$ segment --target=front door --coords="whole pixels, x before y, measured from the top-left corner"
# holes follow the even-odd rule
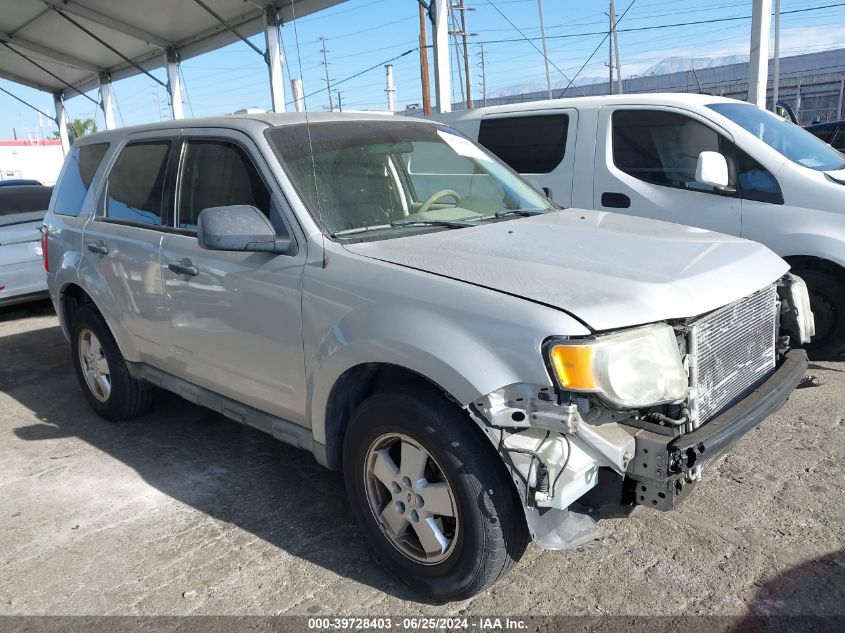
[[[599,114],[595,163],[594,208],[689,225],[739,236],[741,229],[741,209],[733,150],[734,144],[724,131],[718,130],[691,114],[667,108],[648,108],[641,106],[603,107]],[[698,156],[703,151],[721,152],[728,160],[731,186],[723,191],[696,182],[695,175]]]
[[[276,227],[290,231],[282,212],[282,197],[268,185],[273,180],[248,137],[211,130],[192,132],[184,137],[175,190],[175,212],[172,219],[174,230],[164,236],[162,244],[162,272],[170,317],[170,341],[180,363],[179,375],[196,384],[269,413],[300,423],[305,386],[301,315],[301,279],[304,262],[304,248],[295,255],[211,251],[200,248],[196,237],[197,218],[204,208],[238,204],[254,206],[269,216]],[[192,274],[182,273],[187,266]]]

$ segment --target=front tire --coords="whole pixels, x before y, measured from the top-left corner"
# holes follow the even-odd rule
[[[834,360],[845,351],[845,282],[831,270],[816,268],[798,269],[794,272],[806,282],[816,326],[816,334],[805,347],[810,357],[816,360]]]
[[[434,389],[419,386],[408,393],[381,393],[368,398],[356,409],[346,433],[343,459],[345,480],[354,515],[379,562],[393,575],[436,600],[461,600],[484,590],[504,576],[524,552],[528,537],[522,508],[498,455],[463,412]]]
[[[80,385],[89,403],[98,415],[110,421],[119,421],[137,417],[149,409],[152,401],[152,387],[148,384],[135,379],[130,375],[126,362],[102,316],[90,306],[82,306],[74,314],[70,329],[73,362]]]

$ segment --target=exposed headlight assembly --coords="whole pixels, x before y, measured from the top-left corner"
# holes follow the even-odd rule
[[[673,328],[664,323],[596,337],[592,339],[551,341],[547,346],[548,359],[558,386],[562,389],[579,392],[594,393],[616,408],[641,408],[684,400],[688,391],[688,378],[684,368]]]

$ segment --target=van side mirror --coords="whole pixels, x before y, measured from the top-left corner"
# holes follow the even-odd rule
[[[254,206],[244,205],[232,205],[207,208],[200,213],[197,226],[198,242],[201,248],[211,250],[245,252],[263,252],[284,254],[290,251],[292,244],[290,236],[286,235],[280,236],[265,215]]]
[[[549,200],[553,199],[552,195],[552,191],[551,188],[547,187],[542,187],[542,190],[545,195]]]
[[[728,164],[725,158],[721,153],[712,151],[702,151],[698,157],[695,175],[695,180],[699,183],[721,189],[729,186]]]

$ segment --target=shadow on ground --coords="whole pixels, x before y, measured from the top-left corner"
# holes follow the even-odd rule
[[[158,392],[153,411],[133,421],[114,424],[103,421],[91,411],[80,390],[71,366],[69,347],[58,325],[0,337],[0,389],[33,412],[40,423],[13,429],[16,436],[28,442],[75,436],[135,470],[147,483],[167,495],[218,520],[238,526],[273,545],[335,573],[402,599],[419,601],[423,598],[389,576],[372,560],[349,512],[342,477],[319,466],[310,454],[287,446],[263,433],[244,426],[164,392]]]
[[[801,633],[831,633],[845,630],[845,617],[842,610],[845,599],[845,550],[841,550],[794,567],[779,575],[762,585],[751,601],[749,615],[743,619],[732,629],[734,633],[748,633],[759,632],[773,633],[801,631]]]

